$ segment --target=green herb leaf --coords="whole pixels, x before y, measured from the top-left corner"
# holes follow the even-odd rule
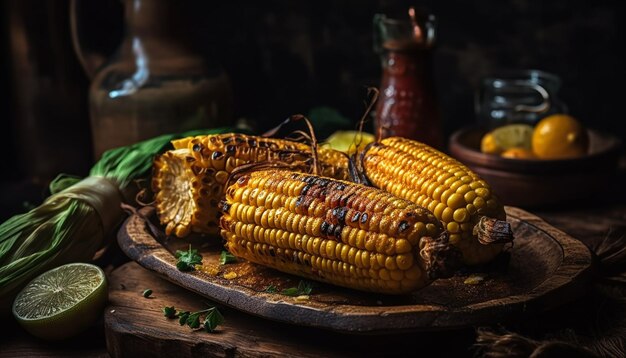
[[[224,318],[217,308],[214,308],[210,309],[206,316],[203,326],[206,331],[210,333],[214,331],[216,327],[220,325],[224,322]]]
[[[200,327],[200,316],[201,312],[194,312],[189,315],[186,321],[186,323],[190,328],[195,329]]]
[[[181,271],[191,271],[195,270],[195,265],[202,264],[202,257],[196,249],[192,249],[190,244],[188,251],[184,251],[176,250],[176,256],[178,259],[176,266]]]
[[[221,325],[224,321],[224,318],[216,307],[211,307],[207,309],[194,312],[184,311],[179,311],[177,312],[173,305],[170,307],[164,307],[163,310],[164,316],[171,318],[178,318],[178,322],[181,326],[186,325],[193,329],[202,328],[208,332],[213,332],[217,326]],[[205,317],[201,324],[201,316],[205,316]]]
[[[270,285],[265,288],[264,291],[265,292],[270,293],[274,293],[278,292],[278,290],[275,286],[270,284]]]
[[[170,307],[164,307],[162,310],[165,317],[170,318],[175,318],[176,316],[176,310],[173,305]]]
[[[280,293],[287,296],[294,296],[309,295],[312,291],[312,284],[306,281],[302,280],[303,281],[300,281],[297,287],[293,287],[282,290]]]
[[[312,285],[310,282],[301,280],[299,283],[298,287],[298,291],[299,295],[309,295],[312,291]]]
[[[151,289],[147,289],[143,291],[142,295],[145,299],[146,298],[150,297],[153,292]]]
[[[290,287],[292,288],[283,289],[280,293],[287,296],[297,296],[299,295],[297,287]]]
[[[190,313],[189,311],[184,311],[179,313],[179,324],[182,326],[186,324],[188,317],[189,319]]]
[[[220,257],[220,261],[219,261],[221,265],[237,262],[237,261],[236,257],[229,252],[227,251],[222,251]]]

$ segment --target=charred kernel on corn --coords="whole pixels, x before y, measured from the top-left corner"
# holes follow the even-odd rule
[[[229,187],[220,206],[224,214],[220,220],[221,233],[230,252],[239,257],[289,273],[324,282],[361,290],[393,294],[407,293],[427,285],[434,277],[450,275],[445,271],[433,272],[434,258],[450,257],[450,262],[460,255],[447,244],[447,236],[440,222],[431,213],[417,205],[377,189],[356,184],[305,174],[298,174],[281,170],[265,170],[244,174]],[[278,208],[236,194],[245,190],[257,191],[258,195],[272,195],[287,204]],[[299,203],[318,203],[314,216],[307,207]],[[265,215],[274,220],[264,220]]]
[[[390,137],[369,146],[362,154],[362,165],[366,176],[373,185],[397,196],[414,202],[430,210],[437,218],[441,220],[451,235],[450,240],[462,251],[465,264],[479,264],[491,261],[501,250],[503,245],[496,240],[491,244],[485,245],[480,242],[490,242],[489,236],[497,236],[504,239],[506,235],[491,232],[474,235],[474,229],[482,216],[500,220],[506,220],[503,206],[493,194],[488,184],[464,165],[442,153],[422,143],[398,137]],[[508,239],[501,241],[512,240],[509,227]]]
[[[165,227],[165,233],[183,237],[192,232],[215,234],[219,232],[219,212],[216,205],[223,199],[224,186],[234,168],[251,163],[268,161],[293,165],[295,169],[305,171],[311,168],[313,159],[310,146],[304,144],[287,140],[273,139],[230,133],[226,134],[192,137],[173,141],[174,148],[156,159],[153,168],[152,188],[155,193],[155,206],[161,222]],[[318,153],[322,175],[346,180],[348,176],[348,162],[346,157],[340,153],[326,148],[319,148]],[[280,207],[286,203],[282,201],[274,201],[272,197],[260,196],[258,192],[247,191],[235,194],[260,202],[269,201],[273,207]],[[292,192],[301,188],[291,187]]]

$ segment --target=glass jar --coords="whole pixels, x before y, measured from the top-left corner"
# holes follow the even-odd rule
[[[487,127],[496,127],[500,125],[514,123],[523,123],[533,125],[542,118],[555,113],[567,113],[567,106],[556,97],[561,85],[561,79],[553,74],[537,70],[522,70],[518,71],[510,71],[482,78],[481,86],[476,95],[475,108],[479,123]]]
[[[442,147],[443,142],[440,118],[432,72],[432,50],[435,40],[435,18],[431,14],[419,22],[413,17],[414,21],[394,19],[378,14],[374,18],[375,49],[381,56],[382,75],[379,98],[376,111],[375,129],[384,137],[393,136],[400,136],[417,140],[438,148]]]

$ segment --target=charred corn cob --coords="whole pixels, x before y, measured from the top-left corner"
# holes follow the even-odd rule
[[[320,281],[356,289],[391,294],[407,293],[427,285],[432,279],[451,275],[455,260],[460,262],[460,253],[447,243],[447,234],[438,220],[424,208],[380,190],[362,185],[310,175],[278,170],[263,170],[244,175],[226,189],[226,199],[219,204],[224,214],[220,220],[221,232],[229,251],[236,256],[289,273]]]
[[[313,164],[311,149],[308,145],[292,141],[229,133],[225,134],[184,138],[173,142],[174,150],[165,153],[156,159],[153,168],[152,187],[155,194],[155,204],[159,218],[168,235],[173,234],[179,237],[184,237],[192,231],[202,233],[218,235],[219,231],[218,222],[220,214],[217,208],[218,203],[223,197],[223,188],[229,175],[234,169],[243,165],[258,162],[273,162],[291,166],[294,170],[309,171]],[[348,177],[348,160],[343,154],[329,149],[319,149],[318,154],[322,175],[343,179]]]
[[[485,263],[494,258],[502,249],[503,243],[512,240],[510,226],[505,222],[506,216],[503,206],[492,192],[488,184],[460,162],[422,143],[398,137],[391,137],[373,144],[362,153],[361,164],[368,180],[375,186],[422,206],[431,211],[445,226],[450,235],[450,242],[458,247],[463,254],[464,263],[471,265]]]

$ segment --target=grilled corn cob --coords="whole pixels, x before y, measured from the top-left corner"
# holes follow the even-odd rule
[[[155,204],[160,221],[165,227],[166,234],[173,234],[179,237],[185,237],[190,231],[215,235],[219,233],[218,222],[220,214],[217,208],[218,203],[223,197],[223,188],[230,173],[236,168],[246,164],[261,162],[273,162],[291,166],[294,170],[309,171],[313,164],[311,149],[308,145],[298,142],[229,133],[225,134],[191,137],[173,141],[174,149],[165,153],[156,159],[153,168],[152,187],[155,194]],[[343,179],[348,177],[348,161],[345,155],[330,149],[319,149],[318,154],[322,175]]]
[[[422,206],[431,211],[445,226],[450,235],[450,242],[458,247],[463,254],[464,263],[471,265],[485,263],[494,258],[503,249],[503,243],[512,240],[510,226],[505,222],[506,216],[503,206],[492,192],[488,184],[460,162],[422,143],[398,137],[390,137],[371,145],[362,153],[361,164],[368,180],[375,186]]]
[[[348,182],[280,170],[263,170],[244,175],[226,189],[226,199],[219,204],[224,214],[220,220],[221,232],[229,251],[236,256],[289,273],[324,282],[361,290],[391,294],[407,293],[427,285],[433,279],[451,275],[455,259],[460,263],[460,253],[447,243],[447,234],[440,223],[431,213],[415,204],[374,188]]]

